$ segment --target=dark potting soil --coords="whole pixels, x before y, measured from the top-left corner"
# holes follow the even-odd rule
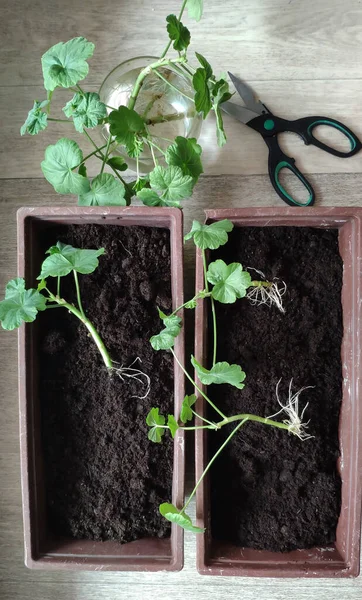
[[[303,419],[309,422],[308,431],[314,438],[304,441],[284,431],[256,423],[246,423],[219,456],[211,470],[211,512],[213,537],[246,547],[282,552],[325,545],[334,541],[340,509],[340,494],[341,484],[336,463],[339,455],[338,426],[342,389],[341,357],[342,323],[341,292],[343,264],[338,249],[338,231],[311,228],[279,227],[244,227],[233,229],[227,245],[212,253],[211,260],[220,258],[229,263],[239,261],[243,266],[261,270],[269,281],[276,276],[287,283],[287,292],[283,298],[286,311],[284,315],[274,307],[254,306],[247,300],[238,300],[233,306],[216,303],[219,338],[217,359],[240,364],[246,373],[245,387],[242,391],[230,386],[210,386],[211,397],[226,414],[253,413],[262,416],[274,415],[279,409],[275,392],[277,382],[281,379],[279,390],[280,399],[285,403],[288,396],[288,388],[291,378],[293,393],[305,386],[315,386],[302,392],[299,403],[301,411],[309,402]],[[232,430],[232,425],[208,436],[210,458]],[[250,271],[254,280],[259,278],[257,273]]]
[[[171,276],[169,231],[159,228],[76,225],[45,230],[40,241],[44,251],[58,240],[82,248],[105,248],[106,254],[99,258],[99,267],[91,275],[79,275],[82,301],[86,314],[95,325],[114,361],[127,367],[140,358],[133,366],[142,370],[151,377],[151,390],[147,399],[139,399],[147,389],[144,383],[124,377],[124,382],[117,376],[110,377],[95,344],[82,323],[62,309],[50,310],[40,314],[40,385],[42,432],[42,448],[45,461],[47,507],[50,526],[57,534],[83,539],[129,541],[150,536],[167,537],[171,529],[158,510],[159,503],[171,500],[173,442],[166,435],[162,444],[154,444],[147,439],[146,416],[152,406],[159,406],[162,413],[173,412],[173,358],[165,352],[154,352],[148,339],[161,329],[156,305],[167,312],[171,307]],[[76,302],[73,279],[69,276],[62,279],[61,295],[72,302]]]

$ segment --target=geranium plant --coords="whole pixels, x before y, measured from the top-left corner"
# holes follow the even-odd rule
[[[80,249],[58,242],[45,253],[49,255],[42,263],[40,273],[37,279],[39,283],[37,288],[26,288],[24,278],[16,278],[9,281],[6,286],[4,299],[0,303],[0,321],[4,330],[12,330],[19,327],[24,323],[34,322],[38,313],[47,310],[61,308],[65,309],[79,320],[85,326],[94,342],[110,375],[115,374],[122,378],[132,378],[146,386],[145,394],[138,397],[143,399],[148,395],[150,387],[150,379],[148,375],[139,369],[134,368],[134,363],[127,367],[114,362],[111,357],[97,329],[87,316],[82,303],[78,275],[90,274],[97,268],[99,263],[98,258],[104,254],[104,248],[96,249]],[[75,304],[64,298],[61,292],[61,284],[62,278],[73,274],[77,302]],[[52,280],[56,280],[56,286],[51,285]],[[51,287],[55,288],[52,292]]]
[[[148,436],[153,442],[160,443],[167,429],[174,438],[177,430],[193,431],[197,429],[208,429],[215,432],[227,425],[235,423],[235,427],[208,463],[204,471],[185,504],[181,509],[167,502],[160,505],[160,512],[167,519],[192,532],[200,533],[205,530],[194,525],[186,510],[199,485],[217,457],[242,426],[251,421],[284,430],[306,441],[311,437],[306,430],[308,423],[302,422],[308,403],[301,411],[299,405],[299,396],[308,386],[293,393],[291,380],[289,387],[288,399],[283,403],[279,396],[279,381],[276,387],[276,398],[280,410],[268,417],[252,414],[239,414],[227,416],[222,411],[199,386],[178,359],[173,350],[174,342],[182,327],[181,319],[177,314],[182,308],[194,309],[200,299],[210,299],[213,327],[212,361],[210,370],[199,363],[193,355],[190,361],[195,370],[198,379],[203,385],[228,384],[240,390],[244,388],[246,375],[240,365],[217,361],[217,325],[215,302],[227,304],[233,303],[240,299],[248,299],[251,303],[273,305],[284,313],[282,297],[286,290],[285,283],[276,281],[267,281],[258,270],[261,279],[253,280],[248,270],[244,270],[240,263],[227,264],[219,259],[207,265],[206,249],[215,250],[228,241],[228,234],[233,228],[233,224],[226,219],[207,225],[194,221],[190,232],[185,236],[186,240],[193,238],[195,245],[202,251],[204,270],[204,287],[195,296],[169,315],[159,312],[163,325],[162,331],[151,338],[150,342],[155,350],[169,350],[189,380],[197,391],[218,415],[215,419],[202,417],[193,410],[197,400],[195,393],[185,397],[178,420],[173,415],[163,416],[157,407],[152,407],[145,421],[150,428]],[[195,417],[199,419],[201,425],[185,425]],[[280,414],[284,415],[283,421],[273,420]]]
[[[198,67],[194,68],[189,62],[188,49],[191,37],[188,29],[181,20],[186,8],[190,18],[198,20],[202,17],[203,0],[183,0],[179,16],[171,14],[166,17],[166,26],[169,39],[159,59],[141,70],[131,91],[127,105],[109,107],[102,102],[98,93],[86,91],[79,83],[87,76],[89,69],[88,60],[93,54],[95,46],[84,38],[80,37],[56,44],[42,56],[42,68],[47,99],[35,101],[21,130],[21,134],[35,135],[46,128],[52,121],[60,121],[74,125],[75,130],[83,134],[93,146],[93,151],[85,156],[77,143],[68,137],[61,138],[53,145],[47,146],[41,167],[45,177],[59,194],[77,194],[79,205],[127,205],[135,195],[147,206],[180,206],[180,201],[191,196],[194,186],[203,170],[201,159],[202,149],[195,139],[178,136],[172,141],[152,135],[150,128],[156,121],[161,122],[183,118],[180,113],[161,115],[153,121],[146,115],[151,106],[140,115],[135,109],[136,102],[147,77],[151,74],[161,80],[165,85],[175,89],[175,84],[170,82],[164,69],[171,69],[190,83],[196,113],[201,113],[204,120],[212,110],[216,116],[217,140],[221,147],[226,141],[220,105],[231,97],[227,81],[223,78],[216,79],[210,64],[203,56],[196,52]],[[64,106],[62,119],[50,116],[53,95],[58,88],[66,88],[74,94]],[[134,181],[126,182],[121,174],[128,166],[122,157],[111,155],[119,147],[137,163],[137,175]],[[149,175],[141,177],[139,170],[139,160],[145,147],[149,147],[154,163],[154,168]],[[100,160],[100,173],[90,181],[87,175],[86,162],[92,155]],[[99,145],[88,131],[107,125],[109,134],[106,143]],[[170,143],[164,151],[158,144],[159,138]],[[163,164],[159,164],[155,151],[163,157]],[[176,88],[181,95],[186,95],[182,88]],[[107,165],[113,173],[104,172]],[[168,56],[171,49],[177,54]]]

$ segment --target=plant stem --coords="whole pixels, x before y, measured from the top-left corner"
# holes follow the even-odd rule
[[[142,119],[144,119],[145,120],[149,112],[157,100],[161,98],[162,96],[162,94],[157,94],[152,97],[152,98],[148,103],[142,115]]]
[[[84,95],[84,93],[82,89],[78,83],[77,82],[76,86],[79,92],[83,95]]]
[[[207,429],[218,429],[214,426],[215,427],[211,427],[208,425],[204,426],[193,426],[187,427],[189,426],[184,427],[184,426],[178,428],[180,429],[190,431],[200,430]]]
[[[275,421],[267,418],[256,415],[250,414],[239,414],[231,417],[227,417],[222,421],[216,423],[216,427],[220,428],[226,425],[239,420],[243,420],[243,422],[248,421],[252,421],[260,423],[282,429],[289,431],[290,426],[282,422]]]
[[[156,144],[152,141],[153,140],[148,139],[149,144],[150,144],[156,148],[164,157],[166,153]]]
[[[58,276],[57,281],[57,296],[60,297],[60,276]]]
[[[188,0],[183,0],[183,3],[181,7],[178,19],[180,21],[182,17],[184,11]],[[172,41],[171,39],[168,43],[161,56],[161,58],[164,58],[168,51],[172,43]]]
[[[187,305],[189,302],[196,301],[202,297],[198,294],[191,299],[192,300],[187,301],[183,304],[175,309],[171,315],[169,316],[173,316]],[[209,291],[208,296],[203,295],[203,297],[207,297],[211,296],[211,293]]]
[[[62,119],[52,118],[48,117],[48,121],[59,122],[65,122],[69,124],[72,124],[72,121],[68,119]]]
[[[154,138],[168,142],[171,144],[175,143],[174,142],[174,140],[169,139],[171,138],[166,138],[159,135],[152,134],[149,132],[147,133],[151,136],[149,137],[154,137]]]
[[[76,270],[73,270],[74,278],[75,282],[78,305],[78,306],[83,318],[86,319],[85,314],[83,309],[81,300],[79,284],[78,277]]]
[[[153,146],[150,141],[149,139],[147,142],[151,152],[153,160],[155,167],[159,166],[158,165],[158,162],[156,158],[154,153]]]
[[[192,409],[191,410],[191,411],[194,415],[195,416],[201,420],[207,423],[212,426],[216,425],[215,424],[211,422],[204,417],[203,417],[197,413]]]
[[[106,162],[108,157],[111,140],[112,137],[109,133],[109,135],[106,147],[105,154],[103,158],[102,165],[100,173],[100,175],[102,175],[105,167]]]
[[[82,164],[89,158],[94,155],[99,151],[100,151],[105,148],[106,148],[107,144],[107,143],[102,146],[98,148],[94,151],[87,155],[75,168],[77,168]]]
[[[88,133],[86,129],[84,129],[84,133],[91,143],[95,149],[94,155],[95,154],[98,152],[101,156],[103,160],[104,156],[101,151],[100,146],[99,148]],[[107,144],[105,145],[106,147],[107,145]],[[108,143],[108,141],[106,142]]]
[[[175,91],[183,96],[192,102],[194,102],[194,99],[189,96],[184,92],[178,88],[169,81],[160,73],[155,69],[152,69],[153,73],[155,74]]]
[[[116,169],[111,165],[109,165],[111,169],[112,169],[114,173],[123,184],[126,188],[127,185],[127,182],[123,179]]]
[[[196,115],[195,110],[191,109],[190,109],[185,113],[177,113],[169,115],[159,115],[161,116],[151,118],[146,121],[146,125],[151,125],[151,126],[162,123],[169,122],[182,119],[186,117],[187,118],[192,118]],[[155,137],[159,137],[161,136],[157,136]]]
[[[212,365],[215,366],[216,362],[217,348],[217,328],[216,315],[214,299],[210,295],[213,324],[213,361]],[[209,292],[209,288],[207,278],[207,270],[206,255],[205,250],[202,250],[203,261],[204,273],[204,277],[205,289],[208,294]]]
[[[193,73],[192,72],[186,65],[187,64],[182,64],[180,67],[180,69],[184,69],[191,78],[193,77]],[[191,68],[191,65],[190,66]]]
[[[171,347],[171,353],[173,354],[174,358],[186,376],[195,388],[208,403],[213,407],[216,412],[223,417],[223,420],[227,419],[227,418],[216,406],[208,397],[199,387],[194,380],[189,374],[186,370],[182,364],[178,359],[173,349]]]
[[[272,283],[267,281],[251,281],[250,286],[251,287],[271,287],[272,285]]]
[[[46,288],[45,288],[48,293],[51,300],[55,302],[60,306],[65,308],[73,314],[85,325],[92,337],[97,347],[101,354],[103,360],[105,364],[108,369],[113,369],[113,364],[108,352],[101,338],[93,325],[88,318],[84,317],[80,311],[74,306],[70,304],[63,299],[55,296]]]
[[[181,63],[185,62],[185,57],[180,57],[173,59],[166,59],[162,57],[162,58],[156,61],[150,65],[144,68],[139,74],[137,78],[129,99],[127,107],[132,110],[134,108],[138,95],[143,84],[145,78],[151,73],[153,69],[157,69],[159,67],[170,65],[174,63]]]
[[[188,499],[181,511],[181,515],[185,511],[190,502],[195,494],[197,489],[213,463],[221,452],[231,439],[241,427],[245,423],[246,419],[245,421],[241,421],[224,442],[209,462],[195,486]]]

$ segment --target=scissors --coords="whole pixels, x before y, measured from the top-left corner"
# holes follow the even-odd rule
[[[324,117],[307,117],[291,121],[275,116],[260,100],[256,100],[252,89],[238,78],[229,72],[230,77],[238,93],[244,101],[245,106],[240,106],[228,101],[221,104],[221,108],[227,113],[258,132],[263,138],[269,149],[268,169],[271,182],[275,190],[282,200],[291,206],[312,206],[315,201],[315,193],[312,186],[295,165],[295,159],[283,153],[278,143],[277,137],[280,132],[293,132],[299,135],[306,145],[313,145],[337,157],[346,158],[353,156],[362,149],[362,144],[355,134],[347,127],[336,120]],[[349,140],[351,148],[348,152],[343,152],[331,147],[317,139],[313,134],[313,130],[320,125],[327,125],[342,132]],[[309,193],[309,199],[304,202],[297,201],[286,191],[280,180],[280,171],[285,168],[294,173],[303,184]]]

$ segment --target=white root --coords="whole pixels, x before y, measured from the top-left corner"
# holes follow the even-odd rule
[[[119,367],[113,367],[112,370],[122,381],[125,381],[125,378],[130,379],[136,380],[137,382],[146,386],[146,393],[142,396],[135,395],[131,397],[142,400],[146,398],[149,394],[151,386],[151,382],[150,378],[146,373],[139,369],[132,367],[138,362],[142,363],[141,357],[137,357],[128,367],[122,365]],[[115,362],[114,362],[114,364],[120,364]]]
[[[284,281],[280,281],[277,277],[267,286],[261,285],[257,285],[250,287],[246,296],[253,305],[260,305],[264,304],[268,306],[275,305],[281,313],[285,313],[282,297],[285,294],[287,287]],[[254,268],[248,267],[247,270],[252,270],[254,271],[265,280],[265,275],[260,271]]]
[[[293,379],[290,380],[289,386],[288,399],[286,404],[283,404],[279,396],[279,387],[281,380],[280,378],[276,386],[276,395],[277,401],[281,409],[276,413],[266,418],[271,419],[283,413],[289,418],[282,420],[284,424],[288,425],[288,430],[303,441],[314,437],[306,432],[310,420],[304,423],[303,422],[303,416],[309,404],[309,402],[305,405],[300,415],[299,414],[299,397],[301,393],[307,389],[311,389],[315,386],[307,386],[302,388],[293,394],[292,391],[292,385]]]

